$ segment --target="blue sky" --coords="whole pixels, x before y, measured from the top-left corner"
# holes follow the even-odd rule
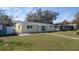
[[[59,13],[59,15],[57,19],[57,20],[54,21],[55,23],[60,22],[64,21],[62,20],[66,20],[70,21],[74,19],[74,15],[79,11],[79,8],[77,7],[4,7],[2,8],[1,6],[1,9],[7,9],[6,14],[13,17],[14,15],[14,19],[17,20],[23,21],[25,18],[25,17],[28,13],[28,12],[37,10],[37,9],[41,8],[43,10],[47,10],[54,11]]]

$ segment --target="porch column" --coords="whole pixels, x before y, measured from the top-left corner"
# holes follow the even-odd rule
[[[76,25],[74,25],[74,29],[76,30]]]

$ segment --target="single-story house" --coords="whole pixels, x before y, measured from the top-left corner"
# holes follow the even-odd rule
[[[17,33],[27,33],[40,32],[46,32],[55,31],[57,29],[55,29],[53,24],[42,23],[32,22],[25,22],[27,23],[21,22],[17,22],[15,26],[15,29]]]
[[[10,35],[15,33],[15,31],[14,26],[3,24],[5,23],[0,23],[0,36],[6,35]]]
[[[40,32],[48,32],[57,31],[61,31],[72,30],[76,30],[77,29],[77,25],[75,24],[66,24],[68,25],[61,24],[57,23],[59,24],[50,24],[44,23],[30,22],[17,22],[15,26],[15,29],[16,33],[27,33]]]
[[[57,23],[59,24],[54,24],[56,28],[57,27],[60,31],[70,30],[74,30],[78,29],[78,28],[77,24],[65,24]]]

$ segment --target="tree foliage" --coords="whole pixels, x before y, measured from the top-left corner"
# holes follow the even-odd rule
[[[0,9],[0,23],[7,25],[13,25],[12,18],[10,16],[6,15],[5,10]]]
[[[41,9],[37,9],[39,10],[35,10],[37,11],[33,13],[34,12],[31,12],[27,15],[26,20],[29,22],[35,22],[48,23],[52,23],[52,21],[57,19],[57,16],[60,14],[56,12],[54,12],[47,10],[42,11]]]
[[[65,25],[66,25],[71,23],[66,20],[65,20],[61,23]]]
[[[75,16],[75,19],[71,22],[78,25],[79,25],[79,12],[77,12]]]

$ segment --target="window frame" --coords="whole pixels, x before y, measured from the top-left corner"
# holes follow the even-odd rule
[[[27,29],[32,29],[32,25],[27,25]]]

